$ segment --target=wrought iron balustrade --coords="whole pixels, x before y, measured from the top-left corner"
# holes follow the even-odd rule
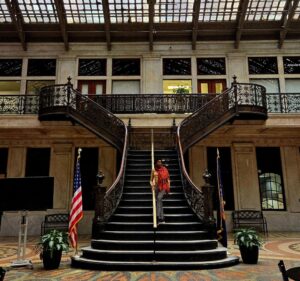
[[[86,96],[82,95],[77,91],[73,89],[72,85],[69,80],[69,83],[62,85],[57,85],[47,86],[42,88],[40,94],[39,119],[42,120],[59,120],[65,116],[66,117],[74,120],[94,133],[101,138],[105,140],[122,153],[122,158],[119,172],[115,181],[106,191],[104,200],[103,213],[99,214],[101,217],[100,221],[104,222],[111,216],[118,205],[122,195],[124,182],[125,165],[127,156],[128,144],[128,138],[127,127],[122,120]]]
[[[216,94],[129,94],[117,95],[111,94],[113,95],[89,95],[89,97],[110,111],[116,114],[127,113],[191,113],[201,107],[216,96]]]
[[[266,96],[267,100],[268,110],[268,112],[273,113],[300,113],[300,93],[268,93]]]
[[[135,94],[129,95],[88,95],[88,97],[111,112],[115,114],[130,113],[128,114],[143,113],[192,113],[201,107],[216,96],[215,94],[193,94],[177,95],[155,94]],[[37,114],[39,105],[39,95],[0,95],[0,114]],[[300,93],[266,93],[268,113],[300,113]]]
[[[208,214],[208,205],[205,201],[205,195],[202,190],[195,185],[189,176],[185,166],[184,155],[187,149],[227,122],[235,118],[259,119],[263,119],[267,118],[267,114],[266,91],[264,87],[256,84],[233,83],[231,88],[214,98],[181,122],[178,127],[177,132],[179,159],[180,160],[182,179],[185,195],[190,205],[199,218],[206,222],[211,223]]]
[[[39,105],[39,96],[37,95],[0,95],[0,114],[36,114],[38,113]]]

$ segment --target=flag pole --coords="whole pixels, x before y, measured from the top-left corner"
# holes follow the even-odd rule
[[[75,250],[75,256],[78,256],[78,239],[77,226],[76,228],[76,232],[77,238]],[[82,149],[80,147],[78,148],[77,159],[77,163],[80,161]]]

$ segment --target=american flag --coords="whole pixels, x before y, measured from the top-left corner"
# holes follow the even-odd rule
[[[77,242],[78,238],[77,231],[77,225],[82,218],[83,217],[82,196],[81,178],[80,167],[80,155],[81,149],[78,150],[78,154],[75,173],[74,180],[73,198],[72,198],[70,215],[69,220],[69,236],[71,243],[72,247],[77,249]]]
[[[226,222],[225,211],[224,206],[225,204],[223,192],[223,185],[221,173],[221,165],[219,149],[217,147],[217,179],[218,191],[219,203],[219,207],[217,211],[217,227],[218,239],[223,246],[227,248],[227,239]]]

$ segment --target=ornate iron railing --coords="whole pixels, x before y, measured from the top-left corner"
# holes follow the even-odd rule
[[[266,95],[268,107],[268,112],[275,113],[300,113],[300,93],[269,93]]]
[[[178,127],[177,132],[179,158],[181,165],[182,178],[185,195],[190,205],[199,218],[205,222],[209,221],[211,216],[206,209],[209,205],[204,200],[205,197],[203,192],[192,181],[189,176],[185,166],[184,155],[188,148],[233,118],[262,119],[267,118],[267,109],[265,88],[262,86],[254,84],[241,84],[233,83],[232,87],[214,98],[181,122]]]
[[[37,95],[0,95],[0,113],[3,114],[36,114],[38,113],[39,103],[39,96]]]
[[[138,94],[132,95],[98,95],[90,96],[93,100],[101,105],[110,111],[117,114],[126,113],[182,113],[193,112],[215,97],[215,94],[148,94],[144,94],[140,95]]]
[[[121,165],[116,179],[112,185],[106,191],[104,200],[103,213],[99,214],[105,221],[109,218],[118,205],[122,195],[124,181],[125,165],[127,156],[128,140],[127,126],[123,122],[123,121],[115,116],[110,112],[86,96],[82,95],[77,91],[73,89],[72,85],[69,80],[69,83],[64,85],[54,85],[45,87],[41,89],[40,96],[39,119],[42,120],[46,120],[59,119],[65,116],[72,119],[87,128],[101,138],[105,139],[109,143],[120,151],[122,155]]]
[[[148,128],[148,130],[139,129],[141,130],[131,130],[129,136],[129,146],[131,149],[138,150],[151,150],[151,133]],[[174,128],[173,126],[171,129],[163,130],[164,129],[153,130],[153,140],[155,144],[156,147],[159,147],[159,149],[175,149],[176,147],[176,134],[173,132],[177,130],[172,128]]]
[[[215,94],[197,94],[175,95],[151,94],[144,95],[139,95],[89,95],[90,98],[111,112],[115,114],[129,113],[133,114],[138,113],[191,113],[202,107],[205,104],[216,96]],[[39,105],[39,95],[0,95],[0,114],[37,114]],[[269,113],[300,113],[300,93],[269,93],[266,95],[267,99],[267,107]]]

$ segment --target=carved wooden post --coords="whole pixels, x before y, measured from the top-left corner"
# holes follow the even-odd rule
[[[68,80],[67,85],[67,105],[69,108],[70,101],[71,89],[73,85],[72,85],[71,80],[72,78],[70,76],[66,79]]]
[[[211,175],[206,168],[203,174],[203,178],[205,182],[206,183],[202,186],[202,190],[204,195],[204,217],[205,223],[210,224],[215,224],[215,221],[213,213],[213,198],[214,186],[210,184],[210,181]]]
[[[92,233],[92,237],[95,238],[99,238],[99,237],[104,229],[105,224],[104,209],[104,200],[106,191],[106,187],[101,186],[102,183],[105,177],[101,170],[97,175],[97,186],[94,187],[95,195],[95,215],[93,220]]]
[[[232,87],[234,87],[234,95],[235,109],[237,113],[238,110],[238,101],[237,86],[237,76],[235,75],[231,78],[233,78]]]

